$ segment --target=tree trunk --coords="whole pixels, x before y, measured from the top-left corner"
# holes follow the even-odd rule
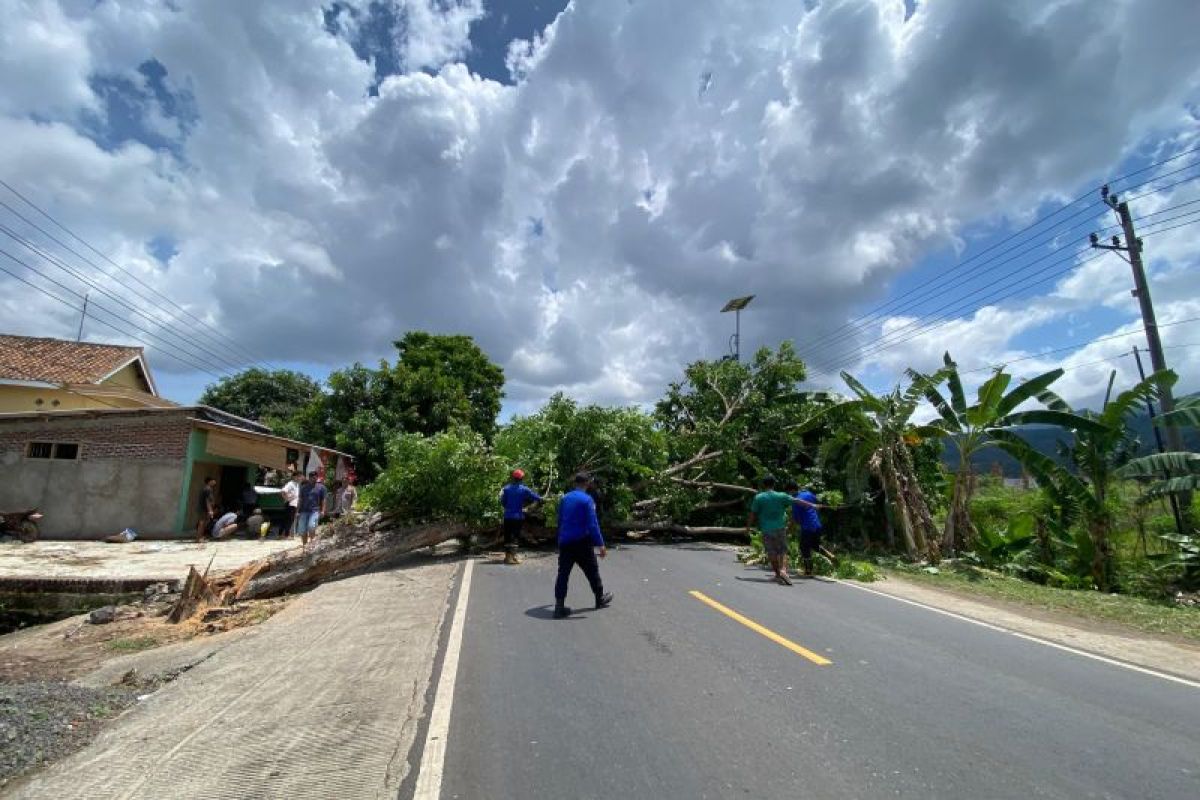
[[[969,506],[974,483],[973,476],[968,465],[957,473],[954,485],[951,506],[947,516],[943,547],[943,551],[953,555],[961,549],[969,549],[974,539],[974,531],[970,516]]]
[[[660,533],[682,536],[727,538],[743,538],[748,536],[746,527],[696,526],[688,526],[669,521],[643,522],[628,521],[607,523],[604,528],[615,533],[641,532]]]
[[[190,596],[200,595],[211,599],[210,604],[227,604],[234,601],[270,597],[308,587],[335,576],[367,567],[385,565],[401,555],[450,540],[467,536],[469,531],[465,525],[449,522],[401,527],[395,527],[385,516],[374,514],[366,517],[343,518],[321,529],[319,538],[307,548],[295,547],[249,563],[238,569],[205,581],[206,585],[194,587]],[[179,618],[187,618],[195,608],[180,610]]]
[[[912,525],[904,495],[896,470],[894,455],[890,448],[884,448],[881,453],[880,476],[890,503],[894,511],[894,516],[900,527],[908,557],[913,560],[918,559],[918,550],[914,538]]]
[[[1109,556],[1109,546],[1107,532],[1107,525],[1102,521],[1092,521],[1089,526],[1093,545],[1092,574],[1095,585],[1102,592],[1108,592],[1109,588],[1108,574]]]

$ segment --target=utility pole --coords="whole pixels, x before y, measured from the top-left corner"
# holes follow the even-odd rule
[[[1165,452],[1164,442],[1160,428],[1154,422],[1156,415],[1152,401],[1147,397],[1145,404],[1155,439],[1157,451],[1161,454]],[[1178,534],[1184,536],[1186,532],[1178,500],[1175,494],[1169,494],[1169,501]],[[1146,378],[1139,349],[1135,344],[1132,350],[1140,377],[1143,382]],[[1164,477],[1169,477],[1169,474]]]
[[[1124,245],[1120,236],[1113,236],[1111,245],[1100,244],[1096,233],[1091,235],[1092,248],[1112,250],[1121,253],[1128,253],[1128,260],[1132,269],[1135,287],[1132,293],[1139,301],[1152,366],[1155,373],[1165,370],[1167,366],[1160,338],[1150,291],[1142,259],[1143,242],[1137,236],[1128,204],[1109,191],[1106,184],[1101,191],[1102,199],[1119,217],[1124,233]],[[1174,410],[1174,399],[1170,386],[1160,383],[1159,390],[1160,409],[1164,415]],[[1182,437],[1178,428],[1168,427],[1166,431],[1167,443],[1171,451],[1183,451]]]
[[[90,295],[90,292],[85,292],[84,304],[82,309],[78,332],[77,335],[77,342],[81,341],[84,324],[86,317],[87,308]]]

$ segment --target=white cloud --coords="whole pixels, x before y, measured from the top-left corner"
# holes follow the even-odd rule
[[[781,4],[703,0],[673,3],[574,2],[548,30],[509,50],[515,86],[480,79],[455,62],[468,50],[470,25],[488,10],[479,2],[394,1],[405,21],[393,53],[409,71],[383,80],[374,98],[375,68],[354,54],[352,30],[329,34],[318,3],[82,4],[3,0],[6,41],[20,42],[24,57],[0,56],[0,83],[27,87],[0,100],[0,174],[175,299],[260,354],[336,365],[388,354],[391,340],[410,328],[470,333],[507,369],[514,402],[535,404],[559,387],[589,400],[650,401],[689,359],[721,355],[730,330],[716,309],[735,294],[759,295],[743,322],[744,348],[788,338],[803,341],[845,320],[849,310],[882,297],[887,283],[933,249],[954,244],[964,225],[1024,216],[1042,199],[1062,196],[1117,163],[1123,151],[1186,126],[1185,101],[1195,97],[1200,72],[1186,0],[1136,3],[1139,25],[1128,24],[1135,3],[923,3],[906,23],[902,0]],[[105,150],[88,139],[80,115],[98,109],[88,81],[98,74],[128,74],[150,57],[163,64],[173,85],[191,93],[199,119],[181,135],[180,158],[130,142]],[[1047,299],[1034,314],[986,310],[945,333],[980,358],[1019,353],[1002,334],[1055,319]],[[1120,306],[1118,281],[1080,280],[1059,290],[1073,307],[1097,302]],[[166,269],[139,254],[156,235],[169,235],[178,251]],[[30,329],[32,322],[1,306],[3,327]],[[918,342],[904,354],[920,362],[941,351]],[[907,363],[888,355],[875,368],[893,370]],[[1182,236],[1172,246],[1185,261],[1191,248]]]

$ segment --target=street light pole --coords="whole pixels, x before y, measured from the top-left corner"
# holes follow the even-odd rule
[[[721,309],[722,314],[733,310],[735,314],[735,333],[733,339],[733,358],[736,362],[740,360],[740,312],[754,299],[755,295],[751,295],[732,299]]]

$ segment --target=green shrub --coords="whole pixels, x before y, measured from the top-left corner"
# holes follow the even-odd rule
[[[458,428],[428,437],[417,434],[404,434],[395,438],[388,447],[388,465],[375,481],[362,492],[365,507],[395,514],[413,522],[450,519],[481,526],[498,523],[499,517],[498,493],[506,477],[507,470],[499,458],[493,454],[481,435],[469,429]]]

